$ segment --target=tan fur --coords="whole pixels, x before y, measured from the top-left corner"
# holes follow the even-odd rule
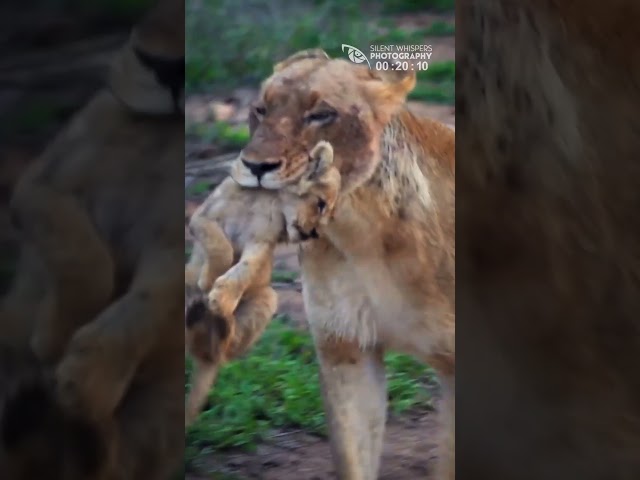
[[[403,107],[406,96],[415,84],[415,73],[377,72],[341,59],[328,60],[322,53],[300,53],[280,64],[272,76],[265,81],[250,121],[252,137],[231,172],[240,185],[280,189],[290,184],[303,168],[303,153],[320,138],[329,141],[334,149],[334,161],[342,176],[342,189],[333,220],[318,229],[320,238],[301,246],[305,305],[319,355],[322,382],[333,453],[340,480],[374,480],[378,474],[386,414],[385,374],[382,360],[385,349],[412,354],[437,369],[443,388],[443,445],[436,479],[454,479],[455,318],[454,313],[454,172],[455,144],[453,131],[435,121],[416,118]],[[258,180],[245,163],[264,164],[269,171]]]
[[[93,226],[86,212],[74,197],[59,193],[48,185],[32,182],[23,182],[17,186],[12,199],[12,214],[22,235],[23,251],[33,250],[39,254],[42,265],[43,281],[46,285],[43,290],[43,297],[37,310],[30,342],[31,348],[40,361],[52,365],[60,360],[69,339],[76,330],[89,321],[109,304],[114,294],[115,280],[115,269],[112,254]]]
[[[195,239],[194,251],[185,269],[187,288],[197,286],[200,291],[207,293],[206,308],[202,306],[203,300],[197,299],[187,308],[186,335],[187,349],[196,363],[185,414],[185,424],[189,425],[201,411],[220,367],[225,363],[245,353],[260,336],[275,313],[277,306],[276,292],[271,287],[273,253],[277,243],[286,240],[299,242],[330,217],[337,199],[340,183],[340,173],[332,167],[333,153],[331,145],[320,141],[310,152],[304,175],[294,184],[280,192],[245,190],[230,178],[222,182],[194,213],[190,221],[190,227]],[[319,208],[319,200],[326,206]]]
[[[31,343],[39,353],[47,375],[42,375],[40,394],[45,405],[56,404],[53,417],[74,413],[104,444],[97,466],[75,478],[81,460],[71,453],[83,436],[57,445],[59,456],[42,456],[51,446],[33,436],[21,441],[19,451],[9,444],[0,444],[0,477],[27,480],[53,475],[89,480],[112,480],[126,478],[166,479],[179,464],[183,443],[183,421],[184,343],[179,319],[183,309],[183,226],[175,220],[182,218],[182,187],[174,180],[182,175],[184,140],[184,118],[176,112],[174,97],[147,66],[140,64],[131,50],[134,45],[143,51],[146,36],[171,24],[181,25],[181,17],[166,18],[166,11],[183,12],[183,1],[163,0],[114,60],[108,88],[98,92],[64,129],[22,178],[11,204],[18,224],[24,227],[25,240],[16,281],[1,306],[0,343],[27,351]],[[24,394],[18,389],[15,394],[3,391],[4,408],[0,415],[3,426],[22,405],[14,400]],[[126,99],[135,97],[138,91],[146,100],[131,106]],[[52,375],[56,388],[52,391],[44,379]],[[179,64],[172,49],[164,59]],[[183,56],[183,38],[178,38],[177,50]],[[165,61],[156,49],[154,61]],[[1,471],[10,467],[9,477]],[[46,463],[34,469],[40,459]]]
[[[462,397],[465,425],[459,473],[465,478],[623,480],[640,478],[640,423],[638,371],[640,360],[638,273],[640,269],[638,190],[640,183],[640,61],[640,3],[628,1],[496,1],[462,0],[456,3],[456,33],[457,61],[456,104],[459,169],[456,210],[458,218],[458,313],[462,323],[458,339],[465,356],[465,390],[474,394]]]

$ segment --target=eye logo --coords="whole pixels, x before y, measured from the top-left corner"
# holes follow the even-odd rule
[[[347,55],[352,62],[358,64],[366,62],[371,70],[371,66],[366,56],[362,51],[357,48],[347,44],[342,44],[342,51],[344,52],[346,47]]]

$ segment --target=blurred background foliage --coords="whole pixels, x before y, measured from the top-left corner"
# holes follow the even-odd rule
[[[454,35],[454,21],[435,20],[424,25],[403,26],[398,20],[419,12],[453,13],[454,0],[380,0],[376,1],[344,0],[187,0],[186,92],[198,92],[217,86],[257,85],[261,79],[270,74],[272,65],[277,61],[300,49],[321,47],[331,56],[344,57],[340,44],[347,43],[366,52],[370,44],[426,44],[429,37]],[[448,103],[452,103],[454,92],[453,78],[454,64],[449,60],[449,65],[439,69],[435,79],[429,70],[420,73],[419,80],[424,83],[418,86],[413,98]],[[446,70],[450,75],[442,75]]]

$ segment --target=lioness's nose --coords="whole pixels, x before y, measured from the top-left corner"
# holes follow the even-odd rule
[[[266,173],[275,170],[281,166],[282,162],[280,161],[273,163],[263,163],[265,162],[258,163],[250,162],[243,158],[242,162],[250,171],[254,175],[259,178],[263,176]]]

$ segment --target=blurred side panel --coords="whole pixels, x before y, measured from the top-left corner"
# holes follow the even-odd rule
[[[184,215],[183,211],[184,121],[184,0],[97,1],[61,0],[54,2],[5,2],[0,8],[0,304],[0,479],[113,480],[136,478],[159,480],[180,476],[184,445],[184,370],[183,309]]]
[[[636,114],[640,100],[640,30],[640,4],[627,0],[605,2],[460,0],[456,5],[457,220],[458,418],[457,468],[460,479],[640,479],[640,385],[637,366],[640,362],[639,280],[640,264],[640,195],[640,117]]]

